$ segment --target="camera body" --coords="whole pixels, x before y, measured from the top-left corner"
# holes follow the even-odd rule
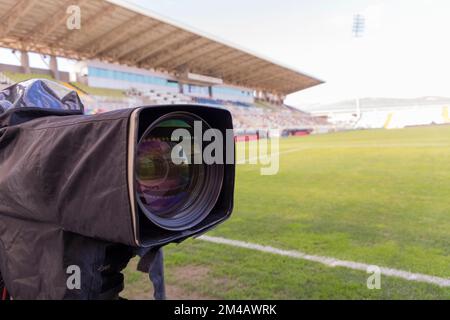
[[[95,238],[122,243],[128,245],[151,247],[160,246],[204,232],[229,217],[232,212],[235,168],[233,163],[218,164],[225,170],[219,198],[210,213],[197,225],[182,231],[167,230],[156,225],[145,216],[135,197],[135,161],[137,144],[147,128],[160,117],[175,112],[188,112],[207,120],[212,128],[218,129],[226,136],[226,130],[232,128],[231,116],[227,110],[208,106],[190,105],[169,105],[144,107],[125,109],[94,115],[71,115],[65,116],[41,110],[29,110],[19,109],[17,113],[4,114],[3,123],[13,120],[20,124],[5,126],[0,132],[0,159],[1,163],[0,172],[0,212],[20,219],[42,221],[55,223],[68,231]]]
[[[185,239],[205,232],[228,218],[232,212],[233,206],[235,173],[234,154],[234,140],[229,140],[221,139],[219,146],[222,150],[223,158],[221,163],[213,164],[208,166],[218,166],[224,172],[221,181],[214,181],[213,184],[220,184],[221,186],[217,193],[218,196],[213,206],[199,223],[185,230],[167,230],[153,223],[147,218],[142,209],[138,204],[135,205],[136,211],[134,216],[136,217],[136,244],[140,246],[149,247],[160,246],[170,242],[177,242]],[[231,114],[225,109],[211,106],[191,105],[168,105],[166,106],[159,106],[139,108],[131,115],[131,123],[137,124],[134,128],[134,134],[130,131],[130,140],[129,147],[141,140],[147,128],[158,119],[167,115],[181,112],[196,115],[199,119],[203,119],[212,128],[219,131],[222,137],[227,137],[227,131],[233,130]],[[225,158],[233,158],[233,161],[227,162]],[[130,168],[130,172],[137,171]],[[204,190],[209,193],[212,190]],[[203,142],[204,145],[209,142]],[[230,148],[230,142],[233,146]]]
[[[183,105],[152,106],[118,110],[95,115],[83,115],[79,110],[61,110],[25,105],[18,108],[12,108],[0,114],[0,269],[8,290],[15,299],[59,299],[75,295],[67,292],[67,265],[84,265],[85,273],[97,274],[111,244],[129,248],[157,249],[172,242],[179,242],[206,232],[228,218],[232,212],[235,171],[234,161],[213,164],[195,163],[190,158],[207,146],[194,138],[189,156],[177,143],[178,153],[173,152],[172,132],[180,125],[184,131],[193,131],[195,119],[203,126],[214,130],[216,135],[211,141],[227,135],[227,131],[232,129],[231,113],[225,109],[211,106]],[[185,161],[178,165],[169,164],[168,155],[179,154]],[[217,151],[229,158],[234,156],[234,140],[233,155],[224,142]],[[131,257],[127,248],[125,256]]]

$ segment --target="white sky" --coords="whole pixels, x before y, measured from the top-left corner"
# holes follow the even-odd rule
[[[287,64],[326,81],[326,84],[291,95],[287,102],[294,105],[331,102],[343,99],[359,97],[415,97],[432,95],[441,96],[450,96],[450,1],[445,0],[248,0],[212,1],[208,0],[128,0],[134,3],[173,19]],[[366,30],[363,38],[353,39],[352,34],[352,20],[355,13],[362,13],[366,19]],[[32,64],[43,66],[39,57],[32,57]],[[1,60],[14,60],[14,57],[6,57],[4,51],[0,51]],[[63,68],[67,68],[67,63],[61,63]]]

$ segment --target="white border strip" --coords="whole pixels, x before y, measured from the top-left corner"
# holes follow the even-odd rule
[[[368,268],[372,266],[368,264],[350,261],[341,260],[330,257],[311,255],[297,251],[285,250],[272,247],[242,241],[226,239],[226,238],[206,236],[202,236],[197,239],[212,243],[221,244],[264,252],[299,259],[315,262],[317,262],[330,267],[342,267],[367,272]],[[450,287],[450,279],[443,278],[424,274],[416,273],[395,269],[383,267],[379,267],[382,274],[389,276],[400,278],[410,281],[423,282],[440,286],[441,287]]]

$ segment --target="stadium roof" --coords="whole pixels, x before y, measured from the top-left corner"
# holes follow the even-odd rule
[[[187,71],[223,79],[225,83],[281,94],[289,94],[323,82],[296,70],[215,38],[175,22],[142,8],[120,0],[0,0],[0,46],[75,59],[95,59],[173,73],[183,73]],[[68,16],[67,8],[72,5],[78,5],[81,9],[81,30],[69,30],[66,26]]]

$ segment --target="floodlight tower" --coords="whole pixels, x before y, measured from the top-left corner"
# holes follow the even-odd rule
[[[353,17],[353,22],[352,33],[354,38],[356,39],[361,38],[364,36],[365,26],[365,19],[364,15],[360,14],[355,14]],[[357,117],[355,121],[354,126],[356,127],[362,115],[361,113],[360,100],[359,95],[356,99],[356,113]]]
[[[359,38],[363,36],[364,35],[365,27],[365,17],[361,14],[355,14],[353,18],[353,27],[352,29],[353,35],[355,38]]]

